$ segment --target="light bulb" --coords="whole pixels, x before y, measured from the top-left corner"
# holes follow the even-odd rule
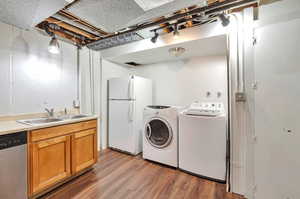
[[[48,51],[53,54],[59,54],[60,52],[60,47],[58,41],[55,36],[53,36],[50,42],[48,47]]]

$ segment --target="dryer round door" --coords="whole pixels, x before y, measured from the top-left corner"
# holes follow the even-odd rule
[[[148,142],[153,146],[157,148],[164,148],[168,146],[171,143],[173,135],[172,130],[168,122],[163,119],[159,118],[153,118],[146,124],[145,135],[145,136]]]

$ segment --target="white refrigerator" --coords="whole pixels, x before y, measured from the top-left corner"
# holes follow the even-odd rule
[[[129,153],[134,155],[139,154],[142,150],[142,144],[143,122],[143,111],[145,107],[152,104],[152,81],[148,79],[136,76],[129,76],[131,77],[113,78],[108,80],[108,117],[109,123],[108,127],[109,147],[115,149]]]

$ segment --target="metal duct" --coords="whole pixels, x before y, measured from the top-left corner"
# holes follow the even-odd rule
[[[88,44],[87,47],[93,50],[98,51],[109,48],[125,44],[143,39],[143,37],[134,32],[131,32],[127,33],[121,34],[104,39]]]

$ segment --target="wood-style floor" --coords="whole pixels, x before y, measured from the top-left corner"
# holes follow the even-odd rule
[[[232,194],[226,193],[226,188],[224,184],[222,184],[206,180],[190,175],[178,170],[167,167],[148,161],[143,160],[140,156],[135,157],[110,150],[106,150],[100,154],[99,162],[93,170],[56,189],[42,198],[45,199],[241,199],[242,197]]]

